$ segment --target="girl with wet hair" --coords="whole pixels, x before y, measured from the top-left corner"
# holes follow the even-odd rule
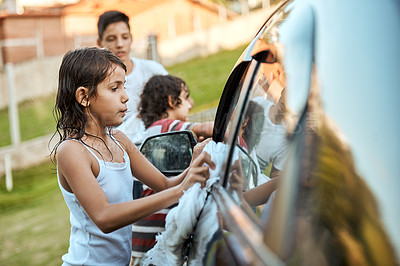
[[[209,166],[214,167],[209,155],[204,152],[192,160],[190,167],[177,177],[167,178],[150,163],[145,158],[125,134],[112,128],[121,124],[127,111],[128,96],[124,88],[126,68],[120,59],[108,50],[93,47],[73,50],[64,55],[59,71],[59,79],[55,110],[57,124],[56,133],[60,138],[52,152],[53,159],[57,164],[57,173],[60,190],[70,211],[71,230],[68,253],[62,257],[63,265],[129,265],[131,254],[131,224],[159,210],[178,202],[184,191],[197,182],[204,185],[208,177]],[[141,199],[132,200],[133,176],[159,193]]]

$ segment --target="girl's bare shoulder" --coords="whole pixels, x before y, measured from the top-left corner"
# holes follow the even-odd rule
[[[67,139],[60,143],[60,144],[57,149],[57,154],[58,160],[66,157],[69,158],[73,157],[76,158],[80,158],[87,157],[88,153],[87,148],[80,142],[76,140],[72,139]]]

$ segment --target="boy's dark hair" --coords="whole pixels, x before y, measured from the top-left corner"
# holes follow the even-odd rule
[[[97,94],[97,86],[109,76],[110,72],[114,71],[112,64],[120,65],[126,71],[126,67],[120,59],[109,50],[93,47],[86,47],[69,51],[64,56],[59,71],[59,79],[55,106],[53,112],[56,122],[56,131],[53,136],[58,134],[60,139],[52,151],[53,159],[55,158],[57,148],[61,142],[68,138],[72,138],[80,140],[86,134],[85,129],[87,120],[84,111],[84,107],[76,100],[75,96],[76,90],[80,87],[88,88],[87,101]]]
[[[130,32],[129,18],[127,15],[119,11],[106,11],[108,12],[104,12],[101,16],[100,14],[97,25],[98,31],[98,36],[101,41],[104,32],[108,25],[116,22],[120,22],[121,21],[126,23],[128,27],[128,28]]]
[[[175,76],[169,75],[155,75],[148,80],[144,87],[141,97],[140,102],[138,107],[139,115],[143,121],[146,128],[150,126],[156,121],[162,118],[167,115],[167,111],[170,107],[168,103],[168,97],[171,96],[175,107],[182,103],[179,97],[182,90],[186,85],[185,81]]]

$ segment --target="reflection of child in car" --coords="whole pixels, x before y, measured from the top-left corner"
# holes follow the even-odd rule
[[[239,137],[243,138],[244,141],[247,147],[245,147],[250,154],[260,141],[262,129],[264,122],[264,111],[262,107],[257,103],[253,101],[249,101],[249,102],[242,125],[241,129],[239,133]]]
[[[230,185],[232,190],[236,190],[238,194],[249,206],[254,207],[264,204],[267,202],[271,194],[276,190],[278,183],[278,178],[271,179],[264,175],[263,173],[259,172],[258,175],[252,176],[253,174],[247,170],[246,160],[242,157],[240,161],[237,161],[232,165],[230,179]],[[261,135],[263,131],[265,120],[264,108],[256,101],[251,100],[248,105],[239,134],[239,145],[246,149],[253,160],[256,167],[259,168],[256,152],[256,148],[260,141]],[[256,180],[249,180],[251,176]],[[248,191],[241,193],[244,190]]]
[[[260,167],[263,171],[268,165],[272,164],[271,167],[270,177],[273,178],[279,175],[283,167],[286,158],[288,141],[287,141],[285,119],[286,108],[285,105],[285,90],[283,90],[277,103],[272,102],[264,97],[260,96],[254,98],[253,100],[262,106],[264,110],[265,121],[264,126],[262,129],[261,138],[259,144],[256,149],[257,157]]]
[[[213,122],[196,123],[187,121],[188,114],[193,105],[193,101],[190,96],[186,83],[180,78],[170,75],[156,75],[148,80],[144,87],[139,105],[139,114],[145,124],[147,136],[150,136],[171,131],[190,130],[196,134],[200,140],[212,136]],[[132,233],[132,250],[133,262],[138,263],[148,250],[150,250],[156,243],[155,236],[165,230],[165,218],[171,207],[155,213],[133,224]],[[144,185],[141,197],[149,196],[155,192]]]
[[[253,101],[249,101],[245,115],[238,136],[238,144],[248,152],[250,157],[251,157],[255,167],[259,168],[256,154],[255,149],[258,144],[260,140],[262,130],[264,122],[264,109],[257,103]],[[248,188],[254,187],[269,180],[270,179],[262,175],[262,173],[258,174],[249,172],[252,168],[251,166],[249,170],[249,166],[250,159],[248,160],[243,160],[242,163],[243,170],[247,181],[246,183]],[[250,179],[248,178],[253,177]]]

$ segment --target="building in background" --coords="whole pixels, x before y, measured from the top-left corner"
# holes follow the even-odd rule
[[[85,0],[73,4],[48,7],[21,7],[16,0],[8,0],[2,4],[7,6],[8,10],[3,9],[0,14],[0,68],[7,63],[17,63],[38,57],[62,54],[71,49],[86,46],[96,46],[97,34],[97,20],[99,15],[108,10],[117,10],[125,12],[131,19],[131,26],[135,45],[147,47],[147,40],[150,35],[155,35],[160,40],[178,37],[195,31],[207,29],[215,25],[232,19],[238,15],[231,11],[226,10],[223,6],[210,1],[184,0],[148,0],[144,1],[126,0]]]
[[[0,13],[0,68],[7,63],[19,63],[28,60],[40,57],[59,55],[64,53],[67,49],[65,36],[63,26],[63,21],[60,10],[56,9],[43,9],[32,11],[26,10],[21,14],[8,14],[5,12]]]

